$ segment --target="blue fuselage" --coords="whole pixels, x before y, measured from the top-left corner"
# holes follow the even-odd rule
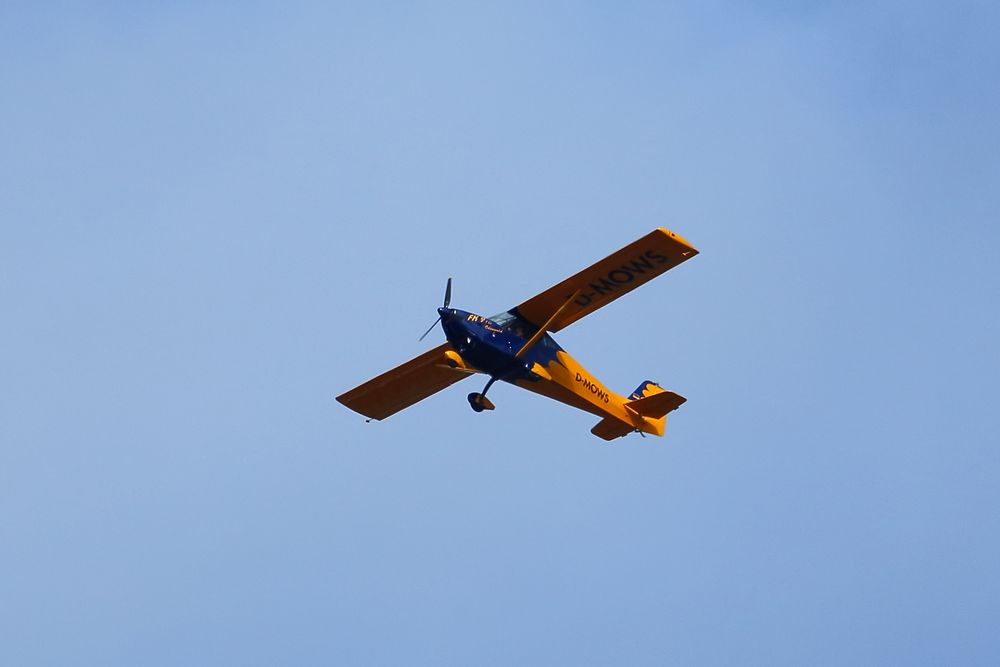
[[[517,354],[537,331],[537,327],[519,317],[507,315],[502,323],[476,314],[449,308],[439,308],[442,326],[448,340],[459,355],[469,364],[492,377],[510,382],[519,379],[537,380],[538,376],[530,371],[534,363],[546,363],[555,358],[555,352],[561,349],[549,335],[545,334],[520,358],[515,358]]]

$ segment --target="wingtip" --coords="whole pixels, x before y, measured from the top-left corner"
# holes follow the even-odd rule
[[[692,256],[698,254],[699,252],[693,245],[682,236],[666,228],[659,228],[658,231],[664,234],[674,241],[688,249],[684,254],[687,256]]]

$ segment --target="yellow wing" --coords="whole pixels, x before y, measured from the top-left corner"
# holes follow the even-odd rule
[[[461,370],[449,367],[446,353],[452,350],[450,343],[445,343],[337,397],[338,401],[349,408],[372,419],[381,420],[407,407],[468,376],[471,370]]]
[[[579,295],[553,321],[546,330],[556,332],[699,253],[684,238],[663,228],[656,230],[549,289],[510,310],[539,327],[544,323],[579,290]]]

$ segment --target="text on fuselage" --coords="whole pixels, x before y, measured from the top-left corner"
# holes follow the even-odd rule
[[[610,399],[607,391],[603,389],[594,382],[588,378],[584,377],[581,373],[577,372],[576,375],[576,381],[582,384],[585,390],[589,391],[604,402],[608,403]]]
[[[492,332],[498,333],[502,333],[502,329],[493,321],[486,317],[474,314],[469,314],[466,320],[474,323],[483,324],[486,329]]]

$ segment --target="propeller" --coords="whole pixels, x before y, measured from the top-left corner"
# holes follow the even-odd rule
[[[452,279],[450,276],[447,281],[443,305],[443,308],[448,308],[451,301]],[[419,339],[421,341],[430,333],[441,320],[440,314],[437,319]]]

